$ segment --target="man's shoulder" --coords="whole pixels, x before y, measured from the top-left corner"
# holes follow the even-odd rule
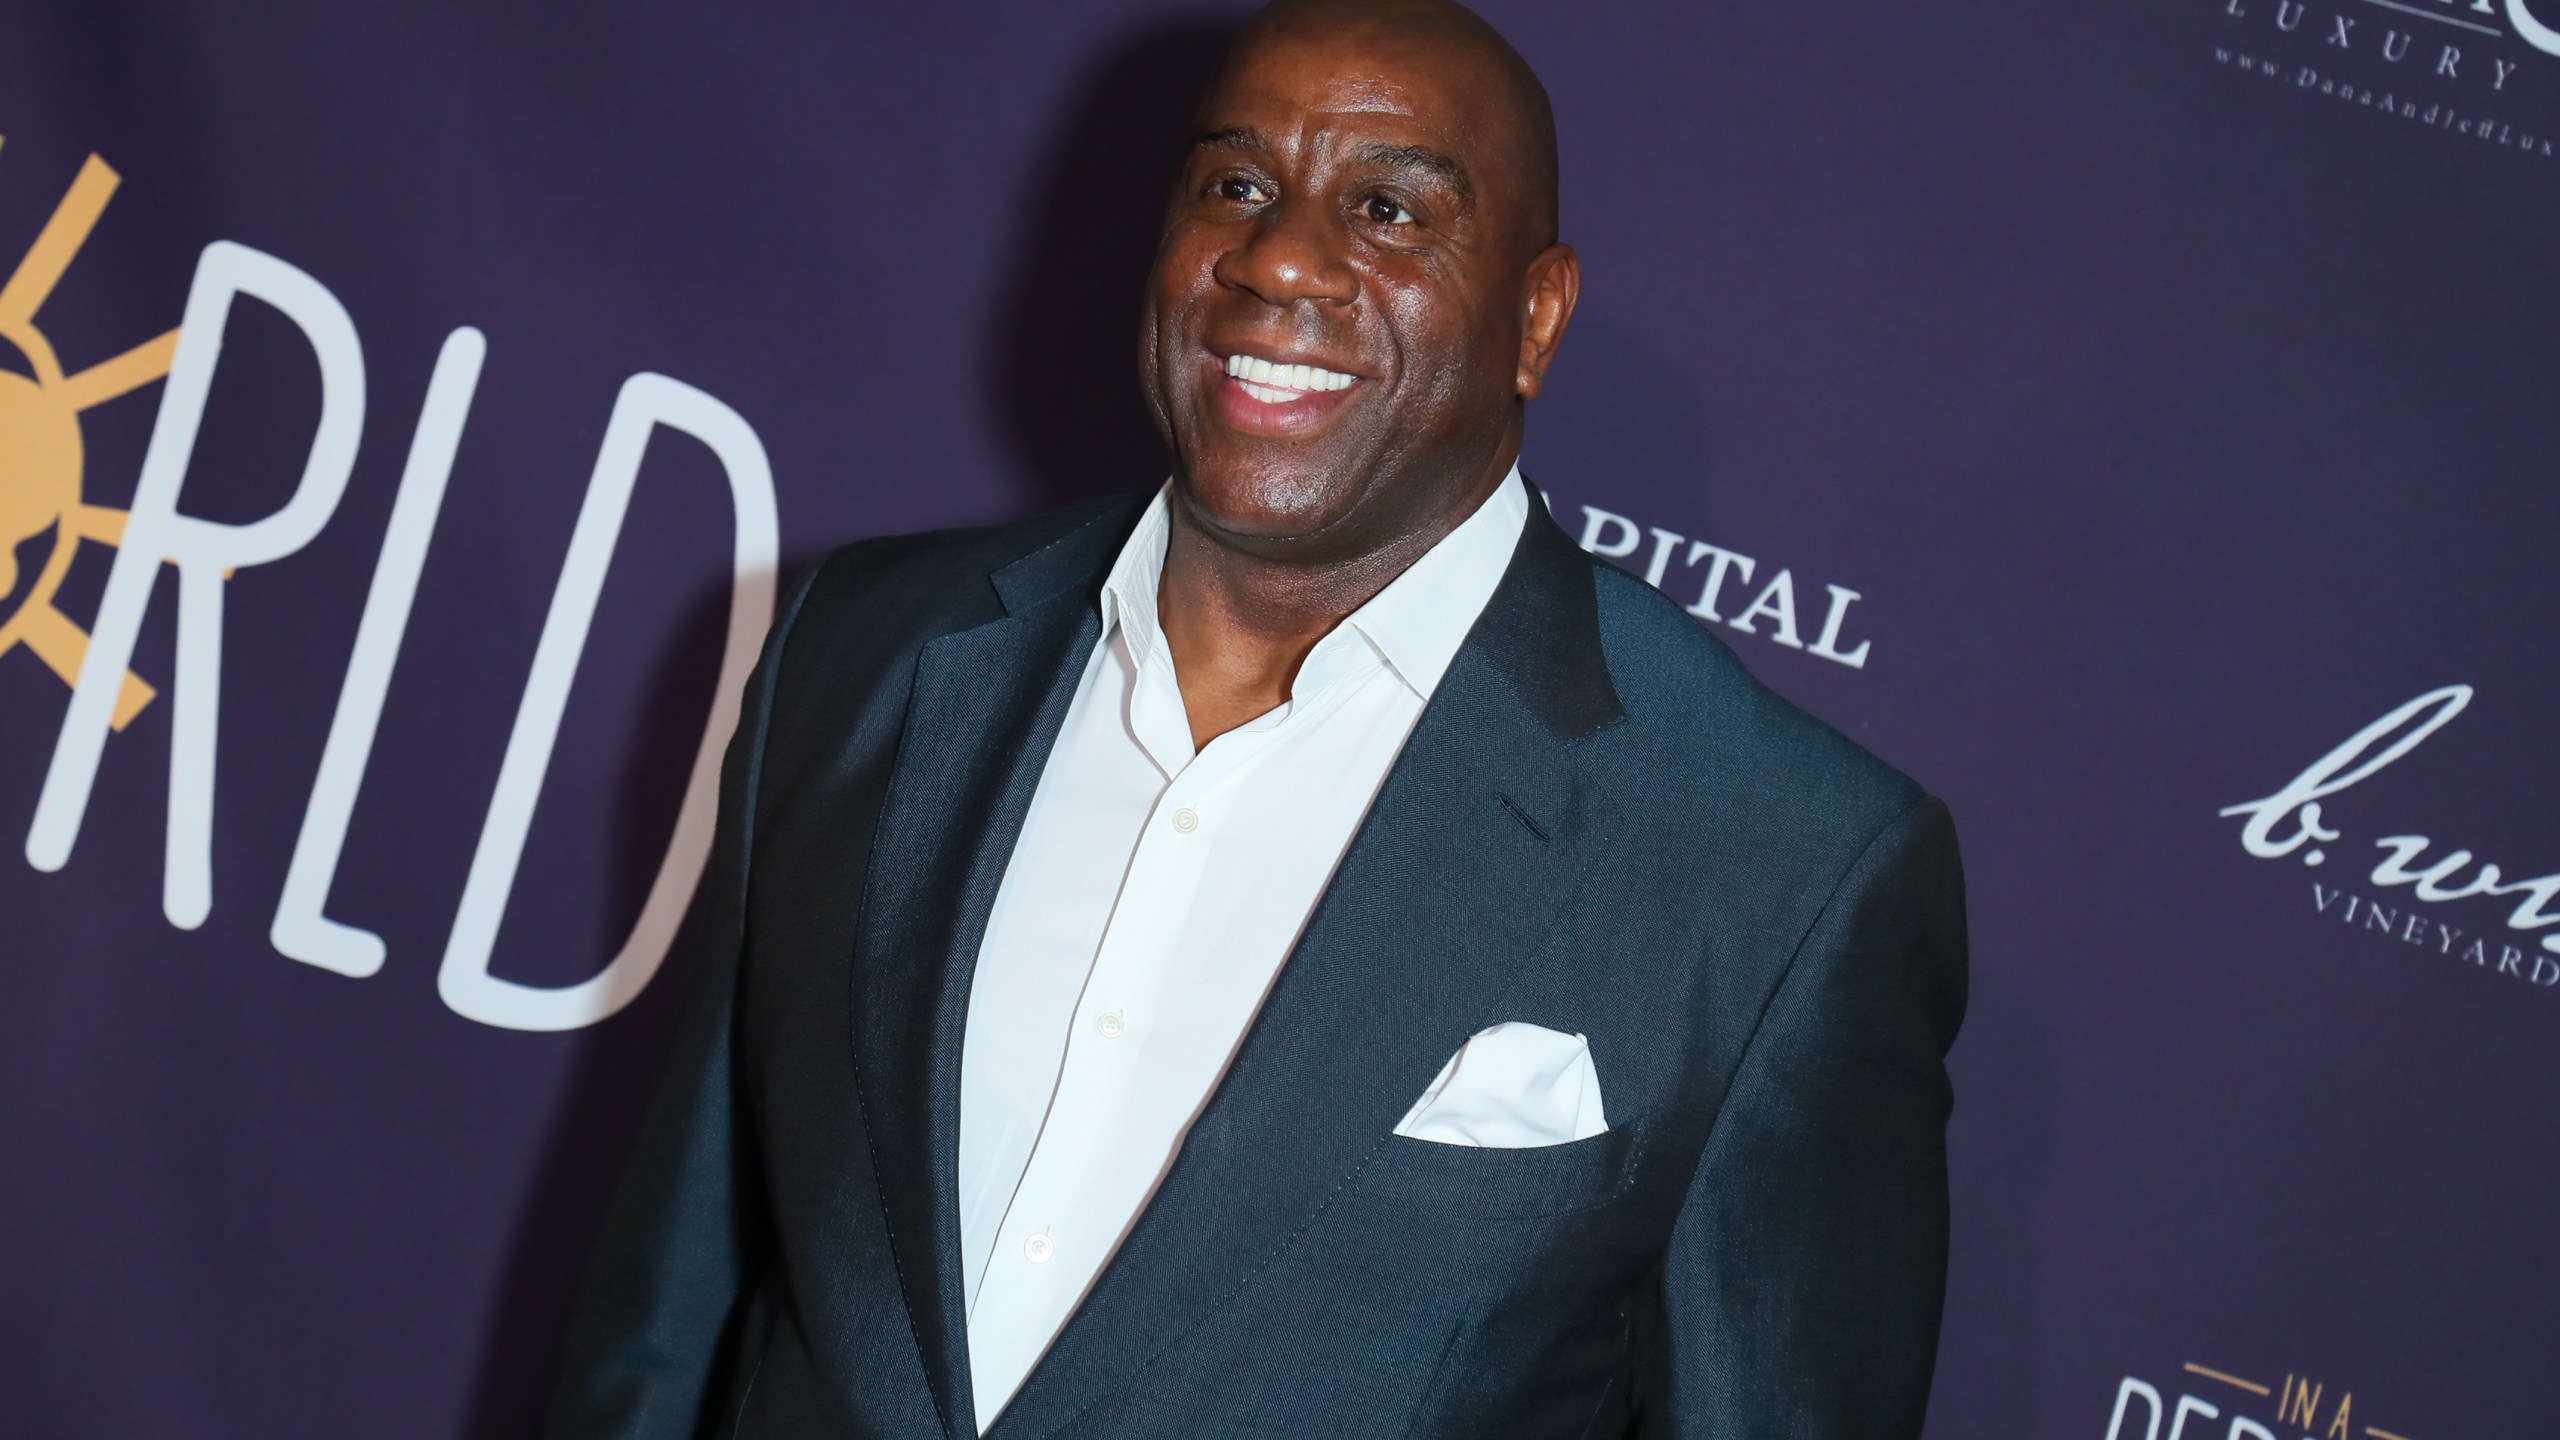
[[[796,624],[803,630],[826,631],[851,625],[874,637],[925,639],[936,633],[999,617],[1005,612],[993,578],[1012,565],[1064,548],[1092,552],[1106,564],[1146,503],[1142,492],[1087,502],[1019,521],[873,537],[840,546],[823,557],[808,579]]]
[[[1923,795],[1922,786],[1848,736],[1790,701],[1750,673],[1731,647],[1658,591],[1604,561],[1592,560],[1603,648],[1628,721],[1618,743],[1644,767],[1646,785],[1672,801],[1715,811],[1728,819],[1747,816],[1773,838],[1791,830],[1871,835]]]

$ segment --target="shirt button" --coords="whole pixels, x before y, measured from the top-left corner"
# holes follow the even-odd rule
[[[1103,1013],[1098,1019],[1097,1028],[1102,1037],[1108,1040],[1120,1038],[1126,1031],[1126,1022],[1121,1012],[1115,1010]]]
[[[1047,1234],[1035,1234],[1028,1237],[1024,1243],[1023,1249],[1026,1260],[1034,1264],[1045,1264],[1054,1254],[1053,1243]]]
[[[1188,808],[1178,808],[1171,817],[1172,826],[1178,833],[1187,834],[1193,833],[1198,827],[1199,819],[1196,813]]]

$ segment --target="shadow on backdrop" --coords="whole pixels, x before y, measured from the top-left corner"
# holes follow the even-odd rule
[[[487,1319],[467,1432],[475,1440],[535,1440],[542,1432],[586,1258],[654,1084],[681,1002],[693,979],[697,913],[687,917],[658,976],[624,1011],[567,1038],[574,1049],[557,1095],[547,1149],[536,1164],[501,1272],[495,1309]],[[600,898],[601,932],[617,945],[639,913],[665,851],[715,682],[731,599],[725,577],[689,599],[648,675],[636,724],[618,764],[611,832],[615,838],[609,882]]]
[[[1028,508],[1043,509],[1154,485],[1166,472],[1166,455],[1143,405],[1136,361],[1141,293],[1193,113],[1237,27],[1230,21],[1208,18],[1154,23],[1106,49],[1067,107],[1041,160],[1041,182],[1019,223],[998,311],[989,319],[984,376],[991,406],[1024,473]],[[537,1166],[506,1258],[471,1400],[467,1432],[476,1440],[533,1440],[541,1434],[587,1257],[695,969],[690,957],[696,919],[690,916],[660,976],[626,1011],[577,1036],[546,1153]],[[636,737],[618,770],[613,881],[603,899],[605,932],[619,938],[639,911],[669,834],[718,661],[729,593],[723,584],[694,597],[660,651]],[[821,556],[802,552],[784,564],[782,594]]]
[[[2035,1298],[2042,1288],[2042,1256],[2048,1251],[2044,1211],[2059,1143],[2062,1060],[2054,1021],[2045,1003],[1996,969],[1976,963],[1963,1029],[1949,1063],[1957,1097],[1949,1138],[1953,1219],[1944,1328],[1931,1404],[1930,1440],[1974,1440],[1971,1434],[1950,1429],[1946,1416],[2008,1415],[2020,1435],[2059,1433],[2034,1408],[2038,1397],[2020,1378],[2045,1374]]]
[[[1649,486],[1681,497],[1681,506],[1640,517],[1646,522],[1679,526],[1696,538],[1719,534],[1724,488],[1733,482],[1720,463],[1700,385],[1688,372],[1688,367],[1649,341],[1638,326],[1618,321],[1619,297],[1595,296],[1587,287],[1542,396],[1530,405],[1521,460],[1523,474],[1549,493],[1557,522],[1578,538],[1584,533],[1584,502],[1607,509],[1625,503],[1613,498]],[[1640,536],[1634,550],[1617,563],[1642,574],[1653,542]],[[1669,589],[1679,590],[1689,570],[1684,564]]]
[[[1200,17],[1152,23],[1108,47],[1071,100],[1039,158],[1029,207],[1018,217],[1012,262],[989,323],[984,382],[1034,509],[1048,508],[1154,486],[1167,474],[1168,457],[1142,400],[1137,359],[1142,294],[1194,116],[1238,27],[1232,19]]]

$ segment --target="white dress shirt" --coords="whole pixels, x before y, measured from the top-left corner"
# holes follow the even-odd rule
[[[1516,468],[1473,515],[1311,649],[1284,704],[1193,751],[1189,719],[1156,612],[1170,520],[1161,491],[1118,556],[1100,598],[1103,627],[1045,767],[989,919],[972,985],[962,1062],[958,1178],[970,1362],[980,1431],[992,1424],[1083,1298],[1153,1193],[1239,1044],[1420,713],[1506,569],[1527,517],[1530,499]]]

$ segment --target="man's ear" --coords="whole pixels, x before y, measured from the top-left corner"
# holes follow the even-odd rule
[[[1559,242],[1547,246],[1529,264],[1525,279],[1525,317],[1515,384],[1516,392],[1522,400],[1535,400],[1542,391],[1544,380],[1571,320],[1579,296],[1580,272],[1578,257],[1569,245]]]

